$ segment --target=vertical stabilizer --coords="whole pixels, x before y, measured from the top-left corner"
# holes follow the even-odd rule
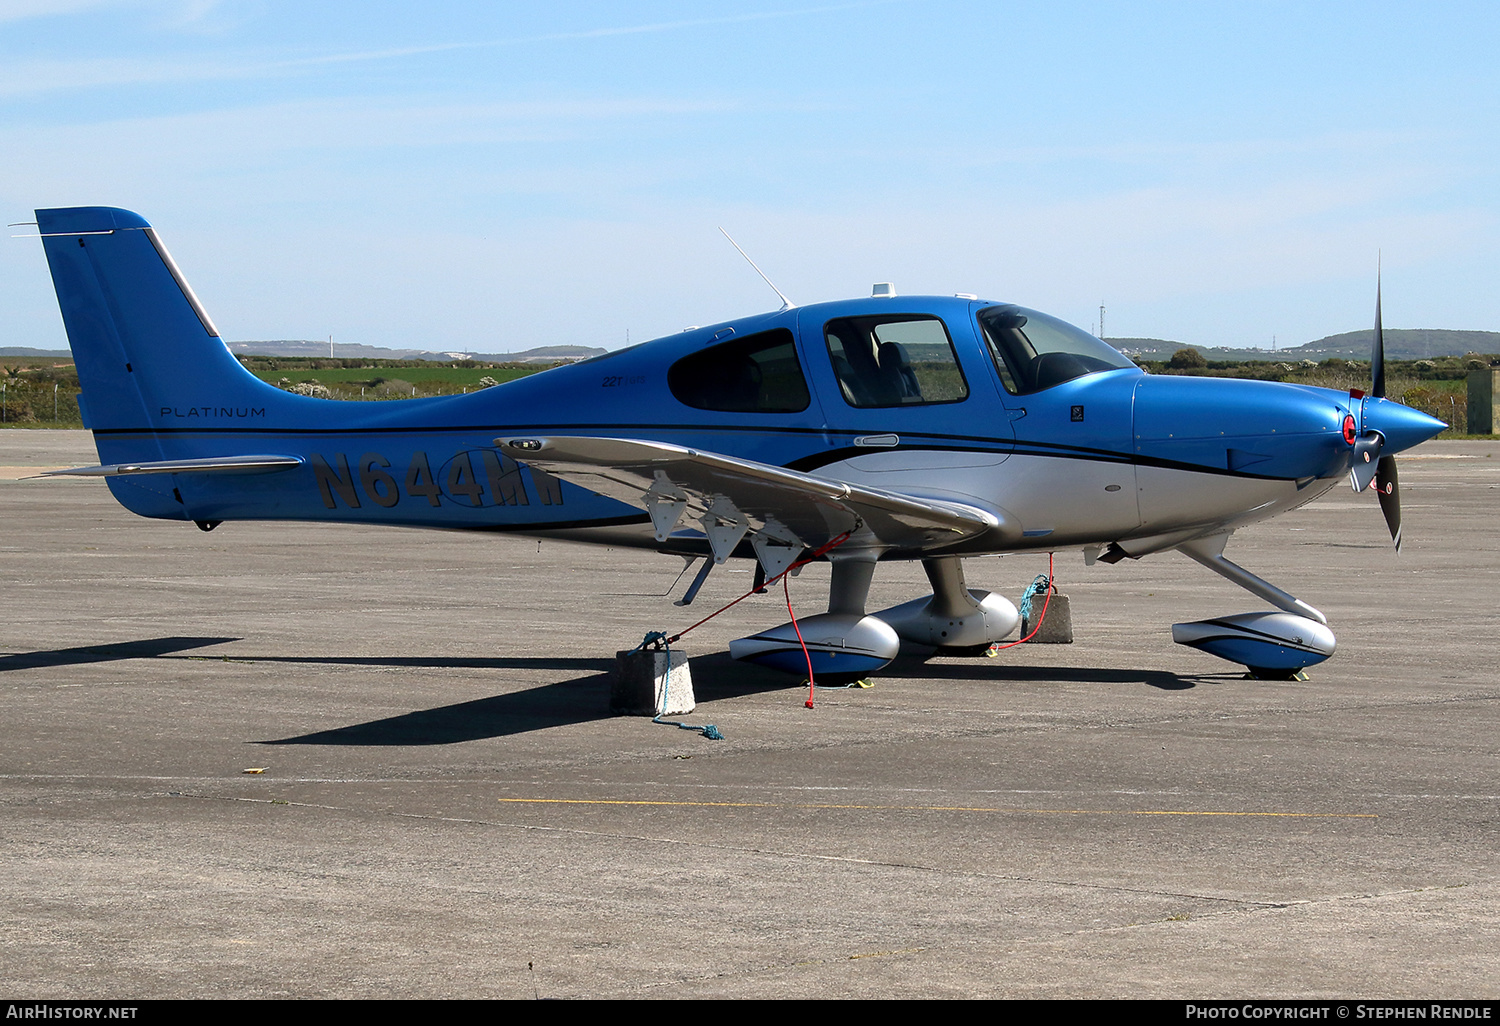
[[[231,354],[149,223],[132,212],[104,206],[37,210],[37,220],[81,386],[80,409],[85,426],[93,431],[101,464],[145,462],[220,455],[218,431],[262,425],[295,398],[254,378]],[[119,501],[137,514],[172,519],[190,519],[176,477],[164,475],[141,480],[109,479],[109,487]]]
[[[232,426],[239,409],[261,408],[282,398],[282,393],[245,371],[223,343],[218,332],[149,224],[137,214],[107,206],[37,210],[37,221],[81,383],[84,424],[99,435],[180,427],[178,413],[191,409],[201,411],[192,426]],[[179,454],[161,451],[159,438],[147,447],[143,440],[126,458],[147,459]]]

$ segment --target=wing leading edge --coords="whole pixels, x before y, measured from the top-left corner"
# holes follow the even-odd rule
[[[806,548],[815,548],[846,532],[852,532],[849,549],[925,551],[943,549],[994,530],[1003,534],[1009,526],[1000,515],[973,505],[882,490],[821,478],[775,466],[659,442],[612,438],[570,437],[498,438],[494,444],[513,459],[542,469],[579,486],[647,511],[660,541],[665,542],[685,519],[697,520],[717,562],[725,561],[747,534],[768,574],[779,572]]]

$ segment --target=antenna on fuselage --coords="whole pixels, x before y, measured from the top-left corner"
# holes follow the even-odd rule
[[[774,284],[769,278],[720,225],[719,230],[731,244],[775,293],[781,299],[783,304],[780,310],[787,310],[795,306]]]

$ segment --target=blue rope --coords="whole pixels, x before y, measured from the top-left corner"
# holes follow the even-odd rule
[[[671,666],[670,641],[664,632],[653,631],[647,633],[635,651],[645,650],[648,645],[660,643],[666,654],[666,672],[664,680],[662,705],[664,709],[669,707],[669,695]],[[653,717],[653,723],[675,726],[683,729],[701,733],[708,740],[722,740],[723,735],[714,724],[692,725],[677,721],[669,721],[662,719],[662,713]]]
[[[1031,613],[1032,598],[1046,593],[1052,584],[1047,574],[1042,574],[1037,576],[1024,593],[1020,608],[1020,615],[1023,622],[1029,622]]]

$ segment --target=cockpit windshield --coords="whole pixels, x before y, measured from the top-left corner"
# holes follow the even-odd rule
[[[1088,333],[1059,319],[1014,305],[986,307],[977,316],[987,346],[1005,387],[1011,395],[1030,394],[1091,373],[1135,366],[1129,359]]]

